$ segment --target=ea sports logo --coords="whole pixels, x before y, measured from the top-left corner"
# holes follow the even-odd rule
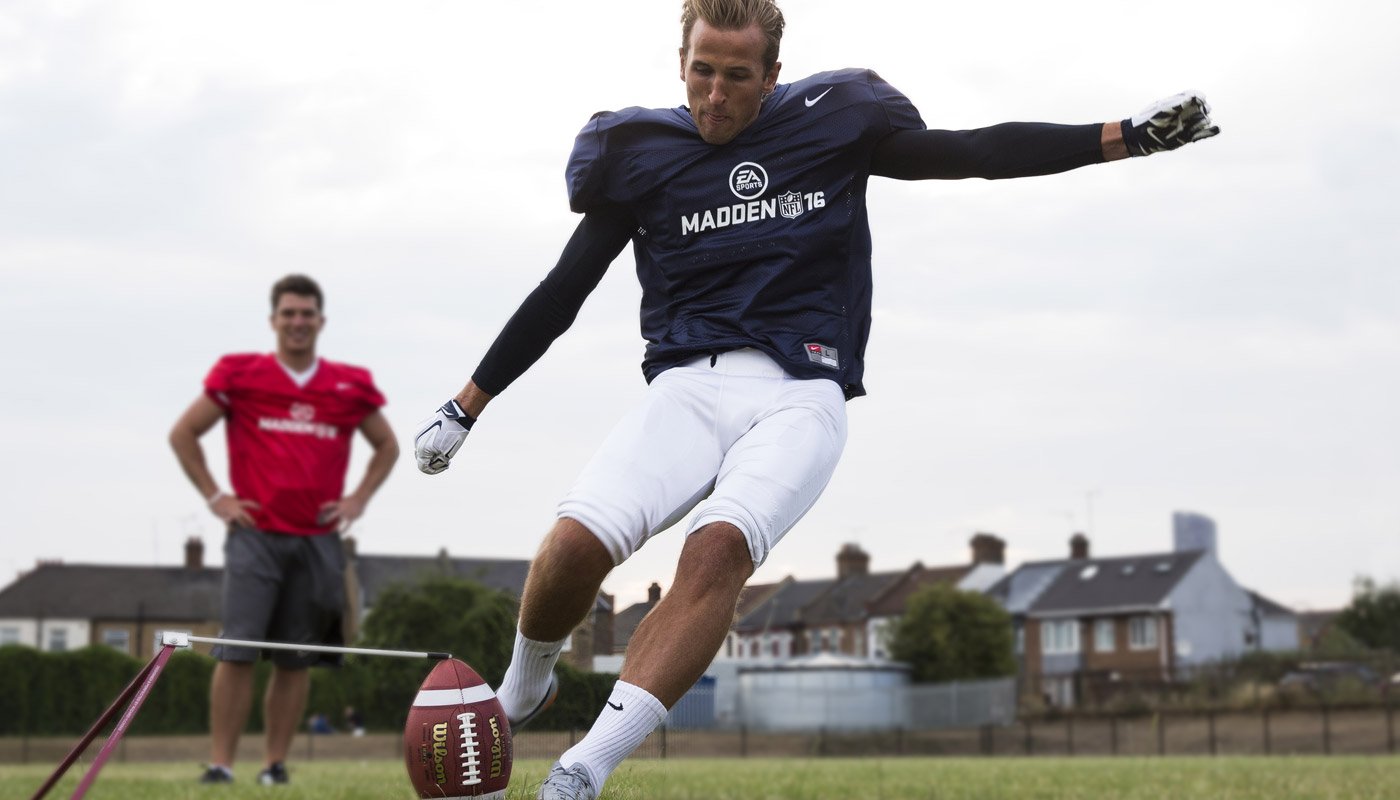
[[[764,168],[754,162],[742,162],[730,172],[729,181],[730,188],[734,195],[743,200],[752,200],[761,196],[767,188],[768,182],[768,177]]]

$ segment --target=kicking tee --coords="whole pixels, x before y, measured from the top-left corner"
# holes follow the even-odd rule
[[[260,530],[296,535],[317,535],[334,529],[317,520],[322,504],[342,498],[353,436],[363,419],[386,403],[367,369],[320,359],[313,374],[300,385],[272,354],[235,354],[221,357],[204,381],[205,393],[224,410],[232,487],[237,496],[261,504],[249,512]]]
[[[841,70],[778,86],[764,102],[756,120],[729,143],[717,146],[702,141],[687,108],[626,110],[596,114],[578,135],[566,174],[571,207],[580,213],[612,206],[628,209],[637,223],[632,238],[642,292],[641,329],[647,344],[643,368],[648,381],[668,368],[700,355],[748,347],[765,351],[795,377],[836,380],[848,398],[863,394],[863,357],[869,333],[871,304],[871,242],[865,203],[875,145],[894,131],[924,129],[924,123],[910,101],[870,70]]]

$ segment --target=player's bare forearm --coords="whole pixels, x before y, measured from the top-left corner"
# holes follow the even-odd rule
[[[1122,126],[1121,121],[1104,123],[1101,136],[1101,143],[1104,160],[1111,161],[1129,158],[1130,154],[1122,134]]]
[[[218,486],[208,468],[204,452],[199,442],[200,437],[222,418],[223,410],[209,398],[202,396],[193,402],[174,425],[169,435],[169,442],[183,471],[201,495],[206,500],[218,491]]]
[[[486,405],[493,399],[492,395],[479,388],[473,381],[469,380],[464,387],[454,398],[464,411],[474,419],[479,418]]]
[[[363,420],[359,429],[374,450],[360,484],[352,494],[365,505],[387,478],[398,458],[400,449],[396,439],[386,419],[381,412],[376,411]]]
[[[172,431],[170,439],[171,446],[184,473],[203,498],[207,499],[218,491],[218,487],[207,467],[207,463],[202,448],[196,439],[180,431]]]

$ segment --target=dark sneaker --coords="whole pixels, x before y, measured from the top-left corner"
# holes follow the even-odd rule
[[[551,673],[549,683],[543,699],[529,712],[518,719],[508,719],[512,733],[524,727],[552,706],[559,694],[559,682],[556,674]]]
[[[599,792],[592,784],[589,774],[582,764],[576,764],[565,770],[559,762],[555,762],[549,774],[541,786],[537,795],[537,800],[596,800]]]
[[[284,764],[281,762],[276,762],[267,767],[260,772],[258,776],[258,784],[265,786],[269,786],[289,783],[289,776]]]
[[[235,782],[232,772],[227,767],[216,765],[209,765],[200,778],[200,784],[223,784]]]

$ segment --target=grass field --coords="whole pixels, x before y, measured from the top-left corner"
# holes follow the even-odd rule
[[[1400,798],[1400,759],[1385,757],[1201,758],[1185,758],[807,759],[640,760],[624,764],[608,784],[604,800],[701,800],[705,798],[741,798],[745,800],[803,800],[825,798],[964,800],[1067,800],[1108,798],[1122,800],[1378,800]],[[96,800],[268,800],[414,800],[401,763],[386,760],[366,762],[319,762],[293,766],[291,786],[270,789],[252,785],[253,768],[244,768],[236,785],[207,787],[195,783],[200,765],[114,764],[107,766],[87,796]],[[0,799],[28,798],[53,767],[0,765]],[[542,761],[517,762],[509,800],[529,800],[549,765]],[[71,772],[47,797],[68,798],[79,778]]]

